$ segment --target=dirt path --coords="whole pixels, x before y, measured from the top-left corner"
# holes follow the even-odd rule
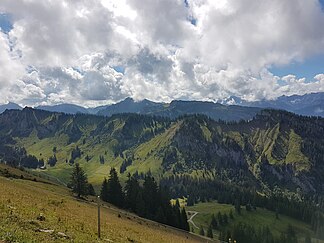
[[[191,214],[190,219],[189,217],[188,222],[192,224],[195,228],[199,229],[199,227],[197,227],[197,225],[193,222],[193,218],[199,213],[196,211],[186,211]]]

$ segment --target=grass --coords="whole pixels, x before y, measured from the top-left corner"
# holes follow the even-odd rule
[[[115,208],[105,204],[101,209],[101,230],[102,240],[97,240],[97,208],[96,204],[91,202],[94,198],[90,198],[87,200],[76,200],[66,188],[51,184],[18,179],[11,179],[0,176],[1,193],[0,198],[0,241],[9,242],[207,242],[201,238],[151,221],[140,218],[130,213]],[[36,218],[41,214],[45,216],[45,220],[41,221]],[[52,233],[40,232],[44,230],[54,230]],[[63,232],[68,238],[62,237]]]
[[[302,140],[300,136],[296,134],[292,129],[289,135],[289,146],[288,153],[286,157],[286,163],[290,163],[295,164],[298,170],[309,170],[310,168],[310,164],[309,160],[301,151],[301,146]]]
[[[285,232],[289,224],[293,226],[300,240],[304,239],[305,235],[309,234],[314,236],[314,233],[311,229],[310,225],[305,223],[283,215],[279,215],[279,219],[276,219],[274,212],[264,209],[258,208],[249,212],[242,207],[241,214],[242,215],[238,215],[235,211],[233,205],[225,204],[220,204],[216,202],[208,202],[204,203],[199,203],[193,206],[186,207],[186,211],[195,211],[199,213],[193,218],[193,222],[199,227],[203,227],[206,231],[210,223],[212,215],[213,213],[216,217],[218,212],[230,214],[228,213],[232,210],[234,216],[234,220],[229,220],[229,228],[234,224],[240,222],[248,224],[253,226],[257,228],[261,226],[268,226],[274,235],[279,236],[281,232]],[[190,226],[194,232],[198,234],[199,230],[191,225]],[[218,238],[218,232],[214,232],[214,237]],[[318,241],[319,243],[323,243],[324,241]]]
[[[63,134],[55,134],[54,136],[42,139],[39,139],[36,132],[31,133],[29,137],[23,138],[16,138],[17,144],[26,149],[27,153],[35,156],[39,159],[44,159],[45,163],[50,157],[54,155],[53,148],[56,147],[55,155],[58,161],[54,167],[47,166],[46,170],[35,170],[38,172],[51,178],[55,177],[59,181],[63,184],[67,184],[70,179],[70,175],[72,167],[65,161],[70,159],[72,150],[77,146],[82,150],[82,158],[78,158],[74,161],[81,164],[88,176],[89,182],[96,187],[100,186],[104,178],[108,176],[109,171],[111,167],[115,167],[118,171],[123,161],[123,158],[114,156],[113,147],[116,141],[109,136],[90,136],[89,134],[95,128],[92,126],[85,126],[82,128],[84,135],[80,140],[75,143],[68,143],[69,139],[67,135]],[[133,164],[121,175],[120,179],[125,181],[128,173],[132,174],[136,171],[146,173],[149,171],[155,176],[162,174],[162,158],[159,153],[169,145],[170,141],[180,124],[176,123],[164,132],[156,136],[152,139],[142,144],[135,148],[131,148],[129,152],[134,154]],[[119,124],[119,120],[115,121],[116,130],[122,127],[123,123]],[[99,160],[99,156],[103,156],[105,160],[105,164],[100,164]],[[86,155],[90,156],[90,162],[85,160]]]

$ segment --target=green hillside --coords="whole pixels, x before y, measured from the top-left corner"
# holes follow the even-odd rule
[[[200,228],[203,227],[206,231],[209,226],[212,219],[212,215],[215,215],[217,221],[217,214],[219,213],[229,215],[231,211],[233,215],[233,220],[228,215],[228,224],[221,226],[219,225],[216,230],[213,230],[214,238],[218,239],[220,230],[227,230],[231,231],[232,226],[239,223],[244,223],[252,226],[258,228],[268,226],[270,230],[275,237],[279,237],[279,235],[286,232],[288,225],[291,225],[296,232],[298,238],[302,243],[307,235],[316,235],[311,229],[310,225],[305,223],[283,215],[279,214],[277,219],[274,212],[266,210],[267,209],[258,208],[248,211],[244,208],[241,209],[241,214],[236,213],[234,205],[224,204],[220,204],[216,202],[208,202],[204,203],[198,203],[197,205],[185,207],[188,212],[192,215],[196,212],[198,213],[192,218],[192,223],[190,223],[190,227],[195,233],[199,233]],[[324,242],[318,239],[315,239],[319,242]],[[316,242],[314,237],[313,241]]]
[[[34,177],[36,181],[30,180],[20,179],[22,174],[25,178],[28,173],[0,165],[0,183],[1,187],[0,200],[0,242],[206,242],[206,239],[201,238],[185,232],[141,218],[131,213],[116,208],[105,203],[101,208],[101,239],[97,240],[97,206],[91,197],[86,200],[76,200],[66,188],[49,183],[45,183],[44,179],[38,177]],[[3,177],[1,172],[7,170],[8,177]],[[18,178],[13,180],[12,176]]]
[[[67,185],[70,180],[71,171],[75,163],[80,163],[87,175],[90,182],[98,192],[104,178],[108,176],[109,169],[115,166],[123,185],[129,173],[142,182],[146,175],[153,175],[162,188],[168,188],[170,194],[173,198],[185,196],[194,204],[207,200],[216,200],[221,203],[232,204],[238,202],[243,206],[250,204],[256,207],[278,212],[283,215],[287,215],[311,225],[317,236],[323,238],[324,206],[323,194],[324,190],[324,119],[316,117],[301,117],[285,111],[265,110],[249,121],[231,122],[215,121],[205,116],[197,115],[186,116],[173,120],[167,118],[130,114],[114,115],[108,118],[89,115],[69,115],[25,108],[21,111],[7,111],[0,115],[0,160],[12,166],[23,167],[56,183]]]
[[[121,177],[125,179],[128,173],[142,175],[150,173],[159,178],[170,175],[185,174],[215,178],[226,177],[231,181],[236,180],[245,182],[258,190],[263,187],[270,188],[277,186],[291,190],[301,190],[305,192],[317,192],[324,191],[324,146],[323,135],[324,119],[297,116],[287,112],[266,110],[249,122],[217,122],[206,117],[193,115],[173,120],[166,118],[129,114],[115,115],[109,118],[87,115],[68,115],[25,108],[23,111],[8,111],[0,115],[0,138],[2,142],[0,148],[2,160],[17,165],[25,163],[19,162],[20,158],[31,154],[39,160],[44,160],[46,169],[42,168],[41,172],[56,177],[64,183],[68,183],[68,176],[72,165],[76,162],[83,164],[91,183],[98,185],[107,174],[110,167],[116,167],[121,172]],[[55,156],[55,164],[48,163],[50,159]],[[30,168],[41,167],[36,164]]]

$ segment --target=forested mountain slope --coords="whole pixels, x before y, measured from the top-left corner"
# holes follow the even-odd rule
[[[68,115],[25,108],[21,111],[15,110],[7,111],[0,115],[0,159],[10,164],[34,168],[43,166],[47,167],[46,172],[67,181],[68,172],[74,162],[84,163],[90,180],[95,183],[100,182],[111,166],[117,167],[122,175],[151,173],[160,177],[181,174],[229,180],[238,184],[258,188],[277,186],[291,190],[299,188],[305,192],[323,192],[324,176],[324,119],[298,116],[284,111],[264,110],[251,121],[238,123],[218,122],[204,116],[187,116],[172,120],[165,118],[131,114],[115,115],[109,118],[89,115]]]

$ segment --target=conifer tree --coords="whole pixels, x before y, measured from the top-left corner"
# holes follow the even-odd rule
[[[137,196],[140,190],[141,189],[137,179],[129,174],[128,175],[128,180],[126,181],[125,190],[125,207],[131,209],[134,213],[136,210],[136,202]]]
[[[205,236],[205,233],[203,227],[201,225],[199,232],[200,235]]]
[[[207,235],[206,236],[210,238],[213,238],[212,226],[210,224],[207,230]]]
[[[180,227],[184,230],[189,231],[189,225],[186,212],[184,207],[183,209],[182,207],[181,212],[181,225]]]
[[[78,163],[76,163],[73,169],[71,176],[71,182],[72,192],[76,193],[79,198],[82,196],[84,196],[88,195],[88,184],[87,177],[85,173]]]
[[[116,168],[111,168],[110,172],[110,176],[107,183],[107,201],[119,207],[123,207],[124,199],[124,197],[117,173],[115,169]]]
[[[240,215],[241,213],[241,206],[239,201],[237,200],[235,204],[235,207],[236,213]]]
[[[88,183],[88,195],[95,196],[96,194],[94,189],[92,185],[93,184]]]
[[[144,199],[143,198],[141,190],[137,195],[136,200],[136,209],[135,211],[139,216],[144,217],[146,216],[146,212]]]
[[[228,217],[226,213],[225,212],[223,216],[222,217],[224,226],[225,225],[229,224],[228,223]]]
[[[104,178],[104,180],[102,184],[101,189],[100,196],[102,200],[107,202],[108,200],[108,182],[106,178]]]
[[[217,221],[214,214],[213,213],[211,221],[211,225],[213,229],[217,229]]]
[[[149,214],[147,215],[149,218],[153,218],[155,214],[158,207],[160,197],[158,195],[158,188],[156,183],[153,177],[149,176],[145,176],[143,186],[143,198],[145,202],[146,212]]]
[[[231,209],[229,215],[230,219],[234,219],[233,212]]]
[[[217,220],[219,224],[219,225],[223,225],[224,221],[223,223],[223,217],[221,213],[219,211],[217,215]]]

